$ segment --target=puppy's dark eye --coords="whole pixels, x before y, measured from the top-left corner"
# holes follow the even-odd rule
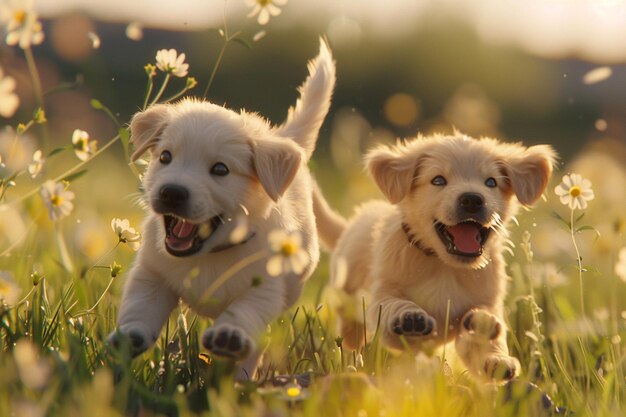
[[[436,186],[443,186],[447,185],[447,181],[446,180],[443,176],[439,175],[438,175],[431,180],[431,184],[435,185]]]
[[[221,176],[225,176],[229,174],[229,172],[230,172],[228,168],[225,164],[221,162],[216,162],[211,168],[210,173],[213,175]]]
[[[159,161],[163,164],[169,164],[172,160],[172,155],[170,151],[166,150],[165,150],[160,154]]]
[[[492,176],[485,181],[485,185],[490,188],[494,188],[497,186],[497,182],[496,181]]]

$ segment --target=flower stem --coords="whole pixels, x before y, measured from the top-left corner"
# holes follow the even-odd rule
[[[16,307],[21,305],[29,299],[32,294],[37,288],[37,286],[33,286],[25,296],[12,307]],[[41,285],[41,282],[40,283]]]
[[[111,277],[111,278],[107,286],[99,298],[93,306],[84,312],[84,314],[88,314],[92,313],[103,299],[110,289],[115,279],[115,277]]]
[[[63,234],[60,226],[57,221],[55,224],[55,233],[56,241],[61,259],[61,263],[68,272],[73,272],[74,268],[73,264],[69,255]]]
[[[575,239],[574,230],[575,232],[574,223],[574,211],[575,210],[571,209],[570,228],[570,232],[574,248],[575,249],[577,258],[576,259],[579,278],[580,303],[582,316],[586,317],[585,313],[584,298],[583,278],[582,275],[582,261],[579,249]]]
[[[171,77],[171,73],[167,73],[161,87],[157,93],[154,99],[151,101],[150,106],[153,105],[158,102],[165,90],[165,89],[168,84]]]
[[[203,97],[206,98],[209,90],[213,82],[217,72],[225,53],[225,51],[230,41],[230,38],[225,38],[214,66],[213,67],[210,77],[203,93]]]
[[[38,106],[43,109],[44,107],[43,92],[39,75],[38,71],[32,51],[31,47],[29,46],[24,49],[24,51],[30,75],[32,80],[35,97]]]
[[[79,169],[87,163],[103,152],[109,148],[116,142],[120,139],[120,135],[118,134],[92,155],[92,157],[75,165],[53,179],[54,182],[57,182],[70,175]],[[23,195],[17,199],[10,202],[10,204],[14,204],[22,201],[28,198],[33,195],[39,191],[40,187],[38,186],[27,193]]]
[[[148,105],[149,98],[152,93],[154,85],[153,76],[149,76],[148,83],[146,90],[145,99],[142,107],[142,111],[146,109]]]
[[[215,76],[223,58],[226,49],[230,41],[241,32],[237,31],[233,36],[229,36],[228,26],[226,16],[226,10],[227,2],[224,2],[223,17],[224,30],[220,33],[223,40],[222,46],[212,70],[212,71],[202,97],[207,98],[208,92],[214,80]]]
[[[96,268],[101,261],[112,253],[120,245],[121,241],[119,239],[115,246],[110,249],[105,253],[98,258],[90,268],[85,271],[84,276],[86,276],[92,269]]]
[[[210,301],[212,296],[218,288],[222,285],[236,273],[251,264],[267,256],[267,252],[265,250],[261,250],[246,257],[240,260],[225,271],[208,287],[199,300],[200,304],[206,303]]]
[[[179,92],[164,100],[164,103],[168,103],[175,100],[183,95],[191,89],[186,87],[184,89]]]
[[[44,102],[44,95],[43,91],[40,77],[35,61],[35,59],[30,46],[27,46],[24,50],[26,60],[29,71],[31,77],[35,98],[38,108],[37,112],[41,111],[45,111]],[[42,138],[43,148],[47,150],[49,142],[48,132],[45,128],[42,133]]]
[[[11,142],[11,146],[8,155],[8,161],[11,161],[13,158],[15,150],[15,148],[19,141],[19,134],[16,132],[14,135],[13,141]],[[29,121],[29,125],[32,121],[32,119],[30,123]]]
[[[121,125],[117,118],[109,108],[103,105],[102,104],[101,109],[113,122],[118,130],[121,126]]]

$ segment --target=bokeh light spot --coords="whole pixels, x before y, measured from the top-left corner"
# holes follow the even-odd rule
[[[94,40],[87,34],[92,33],[96,33],[95,27],[91,20],[82,14],[73,13],[60,17],[53,22],[51,37],[52,44],[54,49],[61,57],[70,61],[76,62],[84,59],[92,53],[94,48]]]
[[[603,119],[597,119],[595,122],[595,129],[601,132],[605,132],[607,130],[608,126],[607,121]]]
[[[594,69],[587,72],[583,77],[583,83],[589,85],[598,83],[604,81],[612,76],[612,69],[606,65],[602,67],[598,67]]]
[[[421,115],[421,107],[414,97],[405,93],[396,93],[389,97],[384,104],[384,112],[385,116],[389,122],[397,126],[404,127],[411,125],[419,119]]]

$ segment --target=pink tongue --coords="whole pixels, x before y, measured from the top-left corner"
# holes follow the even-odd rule
[[[194,230],[196,226],[193,224],[181,219],[177,219],[177,223],[172,229],[172,233],[177,237],[183,239],[189,237]]]
[[[480,233],[479,229],[475,224],[469,223],[462,223],[448,227],[447,230],[454,239],[454,244],[457,250],[464,253],[477,253],[481,251],[480,238]]]
[[[179,251],[184,251],[190,249],[193,245],[194,241],[191,237],[195,231],[197,226],[182,219],[175,219],[176,223],[171,230],[171,235],[166,237],[166,244],[172,249]]]
[[[169,248],[179,251],[183,251],[187,250],[191,248],[193,244],[193,240],[181,240],[173,236],[168,236],[166,239],[166,243]]]

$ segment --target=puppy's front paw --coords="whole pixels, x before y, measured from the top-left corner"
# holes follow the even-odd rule
[[[215,355],[237,360],[246,358],[254,348],[254,342],[243,330],[237,327],[221,324],[206,330],[203,335],[202,340],[203,346]]]
[[[518,376],[520,369],[520,363],[516,358],[505,355],[493,355],[486,358],[484,365],[484,371],[487,378],[497,381],[508,381]]]
[[[496,316],[487,311],[479,309],[471,310],[462,318],[462,330],[477,338],[483,339],[487,341],[495,339],[499,337],[502,331],[502,325]]]
[[[436,321],[423,310],[418,309],[406,311],[392,321],[391,328],[396,335],[403,335],[407,337],[421,337],[430,335],[436,328]]]
[[[129,347],[131,356],[135,357],[147,350],[156,340],[157,336],[150,336],[147,331],[140,326],[124,325],[118,329],[109,334],[106,340],[107,344],[115,349],[120,349],[125,343]]]

